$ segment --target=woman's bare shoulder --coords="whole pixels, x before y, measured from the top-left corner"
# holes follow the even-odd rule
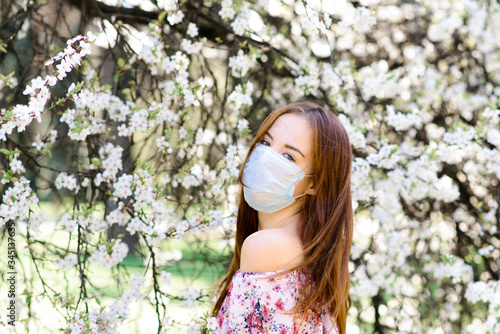
[[[240,265],[240,270],[246,272],[267,272],[290,269],[299,264],[303,259],[303,252],[299,239],[288,231],[280,228],[261,230],[254,233],[247,237],[243,244],[242,249]]]

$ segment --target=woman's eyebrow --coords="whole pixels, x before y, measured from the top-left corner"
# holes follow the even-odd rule
[[[290,145],[286,144],[285,143],[285,147],[289,149],[293,150],[297,152],[301,155],[303,156],[301,157],[305,157],[303,153],[298,149]],[[267,131],[266,131],[265,135],[269,136],[272,141],[273,139],[273,138],[271,134]]]
[[[294,147],[287,144],[286,143],[285,147],[295,151],[302,155],[304,157],[305,157],[303,153],[298,149]]]

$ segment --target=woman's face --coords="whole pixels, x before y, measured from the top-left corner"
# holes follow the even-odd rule
[[[268,146],[305,171],[305,175],[311,175],[313,166],[312,147],[312,130],[309,122],[305,117],[292,113],[287,113],[279,117],[269,129],[260,141],[260,144]],[[311,178],[305,176],[295,188],[293,197],[306,193],[312,194],[310,187],[311,183]]]

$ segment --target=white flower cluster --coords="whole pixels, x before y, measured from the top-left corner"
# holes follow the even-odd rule
[[[143,169],[138,169],[134,174],[134,182],[136,186],[134,194],[135,201],[133,205],[134,209],[137,212],[146,207],[153,204],[156,200],[156,194],[152,186],[153,182],[152,178],[148,171]]]
[[[9,164],[10,169],[14,174],[17,173],[24,173],[25,171],[25,169],[21,161],[19,159],[18,161],[19,153],[15,153],[13,156],[13,157]]]
[[[41,134],[37,134],[35,141],[32,144],[32,145],[37,151],[41,151],[46,145],[46,144],[42,139],[40,135]],[[55,141],[57,137],[57,130],[53,129],[55,130],[51,130],[48,137],[48,142],[49,144],[55,142]]]
[[[500,131],[496,128],[490,127],[488,130],[488,132],[486,140],[490,143],[498,148],[500,148]]]
[[[465,150],[462,149],[456,145],[447,145],[444,143],[439,143],[438,150],[437,148],[436,152],[439,156],[439,159],[444,162],[450,164],[456,164],[461,162],[464,158],[465,154]]]
[[[32,144],[32,145],[37,151],[41,151],[45,144],[42,140],[40,134],[37,134],[35,141]]]
[[[233,1],[231,0],[222,0],[221,5],[221,9],[218,13],[221,17],[221,18],[225,20],[228,19],[233,19],[236,13],[235,12],[233,8]]]
[[[343,83],[343,77],[337,65],[334,69],[331,64],[327,63],[323,63],[321,69],[321,88],[327,91],[332,97],[339,92],[341,87]]]
[[[109,269],[117,264],[123,260],[128,253],[128,246],[119,239],[111,240],[111,245],[107,246],[106,245],[102,245],[91,255],[90,260],[93,263],[97,263],[105,268]]]
[[[118,107],[117,102],[118,98],[111,95],[109,91],[103,92],[92,92],[87,89],[83,89],[80,93],[72,95],[75,101],[76,109],[69,109],[64,112],[60,120],[68,125],[69,129],[68,136],[73,140],[84,140],[88,135],[104,133],[106,130],[106,124],[102,117],[102,111],[111,105],[111,101],[113,100],[114,107],[111,111],[110,116],[111,119],[115,119],[120,117],[120,113],[126,113],[126,107],[124,106]]]
[[[465,294],[465,298],[472,303],[482,302],[484,303],[488,303],[488,316],[484,322],[487,331],[493,333],[500,333],[500,281],[493,281],[485,282],[480,281],[468,284]]]
[[[470,129],[465,130],[460,127],[458,127],[452,132],[446,132],[443,136],[443,141],[451,145],[456,145],[460,148],[464,148],[468,146],[474,137],[475,137],[476,133],[475,129],[472,127],[468,128]]]
[[[105,220],[100,219],[93,215],[79,215],[71,216],[66,213],[60,222],[60,226],[64,227],[64,230],[70,233],[74,233],[76,228],[80,226],[88,230],[93,232],[97,232],[104,231],[108,226]]]
[[[326,34],[327,29],[331,24],[331,18],[327,15],[323,15],[327,21],[327,25],[325,22],[321,21],[319,16],[318,11],[311,7],[310,2],[306,6],[306,15],[300,16],[300,23],[304,31],[310,36],[314,36],[320,34]]]
[[[218,227],[222,226],[223,222],[223,216],[221,211],[219,210],[211,210],[209,211],[208,212],[208,222],[209,226],[214,227]]]
[[[126,174],[122,174],[118,179],[113,185],[115,190],[113,192],[113,196],[117,197],[118,198],[124,198],[128,197],[132,195],[132,182],[134,178],[133,175]]]
[[[192,22],[191,21],[188,25],[188,28],[186,32],[190,37],[195,38],[197,35],[198,37],[198,28],[196,24]]]
[[[191,40],[187,39],[183,39],[181,43],[181,47],[186,53],[190,55],[193,54],[198,54],[201,50],[203,46],[203,43],[199,41],[193,42]],[[207,39],[203,39],[204,42]]]
[[[399,161],[400,157],[398,154],[398,146],[390,144],[385,144],[375,153],[371,153],[366,159],[370,164],[375,165],[380,168],[393,169]]]
[[[158,246],[161,241],[166,237],[165,233],[158,227],[145,226],[143,230],[145,234],[145,236],[147,243],[151,246]]]
[[[243,105],[251,106],[253,103],[252,98],[252,94],[254,90],[253,82],[249,81],[244,85],[244,89],[239,83],[235,88],[235,89],[228,97],[228,104],[230,104],[234,110],[240,110]]]
[[[320,74],[319,67],[317,61],[313,60],[305,61],[307,60],[302,60],[299,65],[300,69],[303,73],[297,76],[295,80],[296,90],[300,95],[304,95],[304,92],[313,94],[317,94],[321,82],[320,79]]]
[[[48,85],[54,86],[58,80],[62,80],[76,65],[80,65],[82,58],[90,53],[90,46],[89,42],[93,42],[96,36],[89,32],[86,36],[78,36],[67,41],[67,47],[45,63],[47,67],[57,62],[61,62],[56,66],[57,70],[55,76],[47,75],[44,79],[41,77],[34,78],[26,88],[23,93],[31,96],[28,105],[19,104],[15,106],[9,111],[2,109],[0,114],[3,118],[0,124],[0,140],[6,141],[6,135],[11,133],[16,127],[19,132],[24,131],[27,125],[31,123],[35,117],[41,123],[41,114],[44,110],[44,107],[51,95]]]
[[[239,169],[241,161],[240,157],[238,153],[238,147],[235,145],[230,145],[227,149],[225,159],[225,169],[221,170],[220,176],[222,180],[226,180],[232,177],[237,177],[239,174]]]
[[[28,214],[30,208],[38,204],[38,198],[29,185],[31,183],[22,175],[11,187],[7,189],[3,195],[1,204],[0,205],[0,226],[3,226],[8,220],[16,220],[19,218],[24,219]]]
[[[140,219],[139,217],[134,217],[131,219],[128,217],[126,230],[132,235],[139,231],[142,231],[145,225],[144,224]]]
[[[72,190],[77,189],[77,182],[76,178],[72,175],[68,175],[67,173],[63,172],[57,176],[57,177],[55,181],[55,185],[57,189],[68,188],[66,189]]]
[[[179,238],[180,237],[190,228],[190,222],[186,220],[183,220],[177,224],[176,229],[176,234]]]
[[[487,282],[479,281],[468,284],[465,294],[466,299],[473,303],[481,302],[488,303],[500,303],[500,281],[491,281]]]
[[[144,277],[140,277],[139,273],[134,273],[130,278],[130,289],[124,292],[124,293],[121,298],[122,305],[123,304],[128,305],[131,301],[145,297],[145,293],[141,291],[145,288],[144,287],[146,280]]]
[[[64,271],[65,272],[69,269],[74,266],[78,263],[78,259],[76,254],[72,253],[69,253],[68,255],[55,261],[54,264],[58,266],[59,269]]]
[[[164,57],[162,61],[162,68],[165,72],[167,74],[176,71],[183,75],[180,76],[184,77],[187,70],[189,66],[190,62],[189,58],[184,54],[180,52],[176,52],[175,54],[169,57]]]
[[[87,316],[82,318],[83,314],[77,312],[70,322],[69,328],[72,334],[84,334],[89,333],[94,334],[118,334],[117,327],[129,317],[129,308],[131,302],[142,299],[145,295],[145,293],[141,291],[144,289],[145,278],[140,278],[137,272],[130,277],[130,289],[124,292],[121,298],[117,300],[105,308],[103,307],[99,307],[90,311]]]
[[[384,67],[378,64],[375,69],[368,67],[363,68],[358,72],[366,77],[363,81],[362,90],[364,98],[367,100],[374,96],[378,98],[391,98],[396,96],[399,90],[401,85],[397,81],[398,76],[394,73],[388,73],[377,67]]]
[[[42,232],[41,227],[42,223],[46,222],[47,220],[47,215],[42,211],[38,211],[38,212],[30,214],[30,216],[28,222],[28,227],[31,241],[35,240],[34,239],[34,236],[39,234]],[[44,229],[43,232],[47,233],[50,232],[46,229]]]
[[[244,51],[240,49],[237,55],[229,58],[229,62],[228,66],[231,68],[231,72],[234,77],[239,78],[244,77],[250,68],[254,66],[255,56],[247,56]]]
[[[376,17],[372,14],[368,8],[360,6],[347,15],[343,15],[342,21],[338,25],[344,29],[351,28],[357,33],[361,33],[361,34],[369,32],[376,23]]]
[[[167,1],[163,1],[163,7],[164,9],[167,13],[167,20],[171,26],[179,23],[184,19],[184,13],[180,9],[178,5],[176,0],[165,0]]]
[[[407,201],[418,201],[423,199],[430,193],[431,189],[438,180],[437,174],[440,170],[440,166],[437,160],[429,160],[429,155],[423,154],[417,159],[409,162],[405,172],[403,173],[404,177],[400,180],[402,194]],[[450,191],[451,195],[454,192]],[[450,186],[453,187],[452,183]]]
[[[500,177],[500,151],[497,149],[493,149],[483,148],[481,152],[481,153],[483,157],[486,162],[486,169],[487,173],[495,174],[499,179]]]
[[[166,285],[170,285],[171,283],[172,278],[172,274],[170,272],[162,271],[160,275],[159,276],[160,280]]]
[[[237,128],[240,132],[245,130],[248,129],[249,121],[243,118],[241,119],[239,119],[237,123]]]
[[[461,17],[456,13],[451,14],[453,15],[446,16],[442,18],[439,22],[431,24],[429,27],[427,32],[429,40],[436,42],[446,41],[450,40],[451,37],[454,31],[463,25],[463,21]]]
[[[341,122],[345,129],[348,135],[350,142],[353,146],[361,149],[362,148],[366,147],[366,139],[361,130],[354,126],[346,115],[342,114],[339,114],[338,117],[340,122]]]
[[[202,181],[202,179],[193,174],[188,174],[183,177],[182,180],[181,184],[183,188],[188,189],[194,187],[196,187],[200,185]]]
[[[452,255],[448,255],[445,263],[441,262],[435,267],[433,271],[434,277],[440,280],[444,279],[445,277],[450,278],[453,284],[462,283],[468,283],[472,281],[473,275],[472,266],[465,263],[463,259],[456,257]]]
[[[367,274],[367,270],[365,265],[360,265],[353,274],[351,280],[353,281],[353,285],[351,287],[351,293],[356,296],[367,296],[371,297],[376,296],[378,292],[380,287],[375,280],[369,278]],[[379,276],[378,277],[379,281],[387,273],[387,269],[379,272]],[[385,267],[388,269],[391,267],[387,266]]]
[[[236,35],[244,35],[245,31],[249,29],[250,12],[248,8],[244,7],[243,7],[234,20],[231,24],[231,26]]]
[[[207,318],[207,329],[211,330],[215,330],[217,327],[217,319],[214,317],[211,317]]]
[[[103,173],[99,173],[96,175],[95,182],[96,186],[98,186],[104,181],[115,180],[118,172],[123,169],[122,160],[122,156],[123,148],[120,146],[115,146],[111,143],[108,142],[105,147],[101,147],[99,150],[99,154],[101,159],[101,164],[104,169]]]
[[[151,29],[150,33],[146,35],[143,41],[143,46],[139,54],[139,58],[143,60],[146,64],[150,65],[150,69],[152,74],[154,75],[158,74],[158,68],[162,63],[162,56],[164,47],[163,43],[157,34]]]
[[[124,204],[122,202],[118,202],[118,207],[107,215],[105,220],[107,221],[108,226],[110,226],[116,223],[117,224],[121,226],[125,226],[131,219],[130,215],[126,212]]]
[[[487,119],[494,124],[499,124],[500,122],[500,109],[491,109],[490,107],[486,107],[481,114],[481,116]]]
[[[351,185],[352,187],[352,197],[353,201],[369,201],[374,194],[372,186],[370,182],[367,181],[370,180],[369,172],[370,174],[370,166],[368,162],[364,159],[356,157],[352,165]]]
[[[197,301],[202,295],[202,290],[189,287],[185,287],[185,288],[180,294],[180,298],[182,298],[182,300],[181,304],[183,308],[193,308],[197,305]]]
[[[387,118],[387,123],[393,127],[394,127],[396,131],[405,131],[413,127],[417,128],[421,128],[422,124],[422,119],[421,119],[419,110],[417,108],[413,108],[410,113],[404,114],[400,112],[395,112],[393,105],[388,105],[387,108],[388,113]]]
[[[437,200],[441,200],[446,203],[450,203],[458,199],[460,195],[458,188],[458,186],[454,184],[452,179],[445,175],[439,179],[435,182],[432,183],[432,187],[429,190],[428,196]]]
[[[112,95],[109,97],[109,101],[99,101],[101,106],[107,106],[109,118],[114,121],[123,122],[127,120],[127,116],[132,113],[131,109],[135,107],[135,104],[129,101],[125,103],[116,96]],[[92,109],[95,110],[97,109]]]

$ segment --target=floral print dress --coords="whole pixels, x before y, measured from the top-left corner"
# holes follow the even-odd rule
[[[220,334],[224,333],[245,334],[266,333],[289,334],[322,333],[338,334],[338,328],[326,310],[320,313],[309,312],[305,318],[299,318],[288,312],[295,304],[300,290],[306,283],[307,278],[305,270],[296,270],[277,277],[270,277],[280,272],[245,272],[237,271],[233,277],[226,297],[217,317],[217,327],[214,333]]]

